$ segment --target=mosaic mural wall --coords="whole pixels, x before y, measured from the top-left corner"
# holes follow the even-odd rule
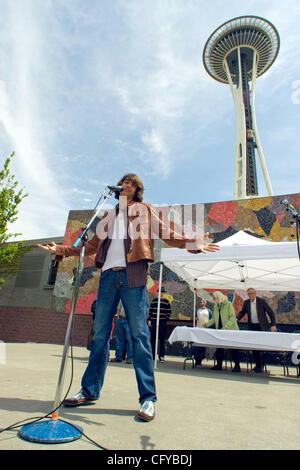
[[[292,216],[279,201],[284,197],[300,211],[300,193],[287,196],[256,198],[246,200],[219,202],[204,204],[204,211],[203,215],[205,231],[211,232],[212,241],[217,242],[242,230],[261,238],[272,241],[292,241],[296,239],[296,234]],[[193,290],[173,272],[164,266],[163,273],[163,283],[172,307],[172,318],[180,320],[191,320],[193,314],[194,296]],[[293,324],[300,324],[300,279],[298,292],[281,292],[257,291],[258,295],[265,298],[276,314],[278,323]],[[57,311],[69,312],[72,292],[72,285],[77,265],[77,258],[71,257],[63,260],[60,264],[55,285],[53,300],[53,309]],[[93,256],[86,256],[85,266],[81,281],[81,285],[77,304],[76,313],[85,314],[90,314],[91,303],[96,299],[99,280],[99,272],[94,266]],[[75,241],[82,226],[89,221],[92,215],[92,211],[70,211],[64,238],[64,244],[72,245]],[[185,224],[181,218],[182,214],[187,213],[191,214],[193,224],[200,205],[192,205],[173,208],[164,207],[162,211],[167,212],[169,220]],[[156,262],[150,265],[148,284],[149,302],[158,294],[159,266]],[[247,298],[246,291],[223,291],[233,303],[236,313],[240,311],[243,301]],[[197,306],[200,298],[204,298],[208,301],[208,305],[212,307],[211,289],[202,289],[197,292]],[[166,245],[158,239],[155,244],[155,259],[159,260],[160,248]],[[95,228],[97,220],[91,230],[90,237]]]

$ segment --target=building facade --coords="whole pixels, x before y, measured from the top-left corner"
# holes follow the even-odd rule
[[[26,341],[63,344],[70,308],[74,276],[77,266],[77,259],[73,257],[66,258],[56,266],[52,255],[37,248],[36,243],[49,243],[49,239],[27,241],[27,245],[32,248],[22,259],[18,273],[6,281],[0,293],[0,340],[7,342],[22,342]],[[185,226],[196,223],[196,215],[200,206],[203,211],[204,230],[211,233],[215,243],[241,230],[254,234],[258,237],[276,242],[296,240],[295,231],[290,213],[279,203],[283,197],[287,198],[294,207],[300,209],[300,193],[287,196],[262,197],[204,204],[161,208],[166,218]],[[91,306],[96,297],[100,274],[94,263],[94,256],[86,256],[76,310],[73,338],[73,345],[85,346],[91,326]],[[163,273],[163,281],[172,309],[170,328],[180,324],[191,325],[194,308],[194,294],[192,288],[175,274],[164,266]],[[266,299],[274,311],[281,331],[292,331],[300,326],[300,281],[298,292],[280,292],[258,291],[258,294]],[[91,218],[91,211],[70,211],[64,237],[54,239],[55,243],[73,244],[77,238],[81,227]],[[155,243],[155,262],[149,266],[148,291],[150,302],[158,294],[160,249],[165,244],[158,239]],[[236,313],[240,311],[245,295],[245,291],[228,291],[224,292],[233,303]],[[205,288],[197,291],[197,303],[204,297],[212,307],[211,291]],[[189,214],[189,221],[184,220],[184,214]]]

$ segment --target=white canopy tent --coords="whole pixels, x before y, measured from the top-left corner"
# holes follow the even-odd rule
[[[173,248],[162,248],[161,253],[161,261],[169,268],[194,288],[227,289],[238,290],[252,287],[258,290],[283,291],[300,291],[300,263],[297,250],[297,242],[272,242],[260,239],[241,231],[218,243],[221,249],[217,252],[202,254],[192,254],[184,250]]]
[[[269,242],[241,231],[218,243],[220,250],[213,253],[192,254],[186,250],[175,248],[161,248],[161,261],[159,285],[159,299],[160,299],[163,265],[169,268],[190,285],[194,290],[194,313],[193,318],[195,318],[195,291],[200,288],[242,290],[252,287],[258,290],[281,291],[300,291],[300,263],[298,255],[297,242]],[[157,336],[155,358],[157,354]]]

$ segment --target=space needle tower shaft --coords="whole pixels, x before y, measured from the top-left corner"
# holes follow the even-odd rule
[[[234,199],[258,196],[258,187],[256,165],[256,153],[258,154],[268,195],[273,195],[272,188],[261,144],[256,121],[255,104],[256,80],[261,75],[270,67],[276,58],[279,50],[279,34],[273,25],[265,19],[253,16],[245,16],[233,19],[223,24],[212,33],[205,45],[203,53],[203,62],[208,74],[221,83],[229,84],[234,101],[236,118],[236,143]]]

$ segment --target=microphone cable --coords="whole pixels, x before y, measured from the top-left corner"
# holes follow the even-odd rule
[[[73,355],[73,346],[71,342],[70,346],[71,354],[71,376],[69,385],[66,393],[64,397],[58,406],[46,415],[28,418],[17,422],[12,424],[4,429],[0,429],[0,434],[6,431],[17,429],[23,425],[28,424],[32,424],[40,421],[44,419],[48,418],[60,408],[64,401],[67,397],[71,388],[73,381],[73,376],[74,368],[73,364],[74,360]],[[59,418],[59,420],[75,428],[79,432],[89,441],[97,447],[102,450],[109,450],[98,443],[92,439],[88,436],[75,425],[63,419]]]
[[[12,430],[18,428],[24,424],[32,424],[40,421],[44,419],[48,418],[56,412],[60,408],[64,401],[67,397],[72,385],[73,379],[73,346],[71,340],[70,344],[71,356],[71,377],[69,386],[67,391],[64,397],[60,403],[57,407],[47,414],[39,417],[34,417],[25,419],[21,421],[15,423],[3,429],[0,429],[0,434],[6,431]],[[99,444],[88,436],[75,425],[63,419],[59,418],[59,420],[66,423],[73,427],[79,432],[89,441],[97,447],[102,450],[109,450]],[[95,211],[99,203],[103,197],[106,191],[106,187],[98,200],[93,210]],[[122,187],[111,187],[118,190]]]

